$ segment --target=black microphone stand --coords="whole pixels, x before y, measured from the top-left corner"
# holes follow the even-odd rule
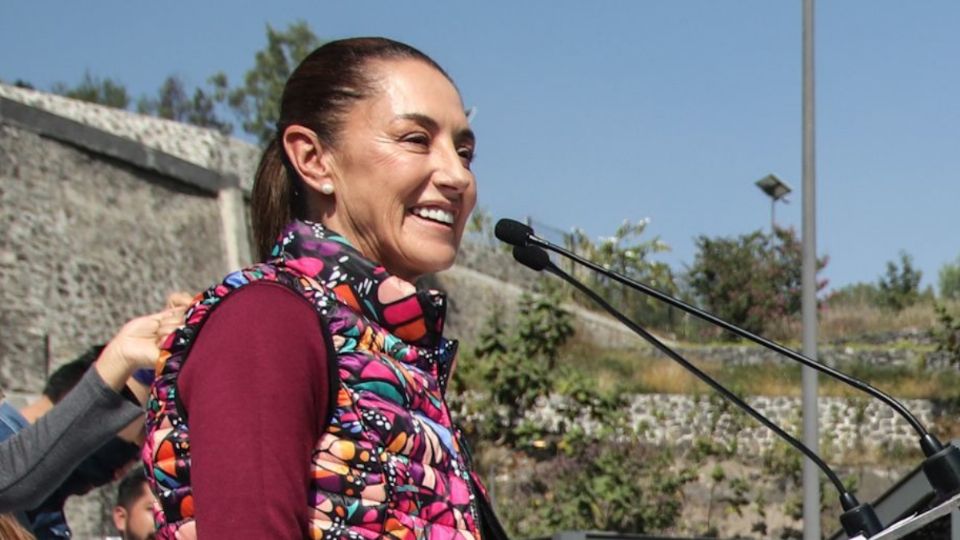
[[[513,249],[514,258],[522,264],[536,271],[544,270],[559,277],[586,295],[624,325],[693,374],[701,380],[798,450],[815,463],[837,489],[844,512],[840,518],[845,531],[850,538],[861,535],[868,538],[882,531],[883,527],[872,506],[867,503],[861,504],[852,493],[847,490],[834,472],[818,455],[751,406],[639,325],[618,311],[596,293],[552,263],[544,250],[540,247],[515,245]]]
[[[514,220],[502,219],[496,224],[495,233],[497,238],[514,246],[532,244],[564,256],[617,281],[688,313],[709,322],[843,382],[866,393],[888,405],[904,418],[920,436],[920,446],[926,458],[923,463],[922,468],[929,482],[941,499],[946,499],[960,491],[960,449],[951,444],[944,445],[932,434],[927,431],[919,420],[902,404],[887,394],[864,382],[801,354],[726,321],[708,312],[699,309],[656,289],[606,269],[563,248],[536,236],[530,227]]]

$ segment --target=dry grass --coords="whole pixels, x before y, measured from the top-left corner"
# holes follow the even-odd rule
[[[608,351],[595,357],[590,366],[579,366],[585,377],[595,379],[601,392],[627,392],[681,394],[703,394],[713,392],[705,383],[670,359],[642,357],[628,351]],[[697,367],[741,395],[799,396],[801,391],[801,377],[799,364],[766,364],[750,366],[732,366],[689,358]],[[937,398],[942,399],[960,399],[960,373],[944,372],[935,374],[904,368],[886,368],[863,367],[854,369],[850,374],[867,381],[873,386],[898,398],[911,399]],[[861,392],[822,375],[819,379],[819,394],[825,396],[852,397],[862,396]]]
[[[596,384],[601,393],[622,392],[688,394],[705,394],[713,392],[708,386],[671,360],[647,351],[612,350],[600,349],[585,340],[574,339],[564,356],[568,365]],[[854,348],[912,347],[920,354],[933,349],[933,345],[913,343],[909,339],[891,343],[857,343],[856,336],[882,337],[886,333],[898,333],[908,329],[923,332],[936,327],[938,323],[933,305],[921,303],[899,312],[867,306],[841,305],[822,311],[820,340],[824,343],[842,339]],[[845,371],[898,398],[921,399],[960,400],[960,373],[952,371],[926,372],[904,367],[850,366]],[[800,396],[800,366],[790,363],[765,364],[754,366],[731,366],[692,356],[689,361],[742,395],[767,395]],[[791,319],[767,336],[793,348],[798,348],[799,324]],[[852,397],[862,395],[857,391],[821,375],[819,393],[825,396]],[[947,303],[948,311],[960,314],[960,302]]]
[[[902,399],[915,399],[938,398],[956,394],[955,388],[946,388],[946,386],[953,386],[957,380],[955,376],[951,376],[947,379],[931,374],[911,374],[891,380],[889,376],[882,381],[872,381],[872,385],[882,391]],[[863,396],[863,393],[850,387],[834,381],[828,381],[824,385],[824,391],[831,395],[849,397]]]
[[[820,342],[854,341],[867,336],[877,336],[889,333],[916,332],[924,333],[938,326],[937,316],[932,303],[922,301],[899,312],[867,304],[850,304],[830,305],[824,302],[819,313],[819,338]],[[796,342],[800,340],[802,330],[800,314],[770,323],[764,333],[765,337],[786,342]],[[945,305],[950,313],[960,313],[960,301],[947,301]]]
[[[697,367],[723,384],[737,392],[746,395],[767,395],[800,396],[799,371],[774,365],[764,366],[727,367],[713,362],[698,362]],[[656,393],[696,394],[712,392],[708,386],[684,368],[671,360],[652,360],[643,367],[637,378],[646,391]]]
[[[819,316],[819,339],[824,342],[849,341],[865,336],[894,332],[913,331],[925,331],[934,327],[937,321],[933,306],[926,304],[912,306],[900,312],[864,305],[845,305],[821,309]],[[772,323],[766,332],[772,339],[791,341],[799,341],[802,331],[802,323],[799,316],[779,320]]]
[[[707,392],[709,388],[692,374],[675,362],[662,360],[653,360],[638,372],[636,379],[641,386],[657,393],[686,394],[695,394]]]
[[[910,330],[925,331],[936,326],[937,320],[933,305],[926,303],[913,305],[899,312],[862,305],[845,305],[824,308],[821,312],[820,329],[824,340],[831,341],[861,335]]]

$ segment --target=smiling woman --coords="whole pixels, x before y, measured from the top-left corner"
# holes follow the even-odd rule
[[[322,216],[324,225],[343,234],[367,257],[382,264],[393,274],[411,281],[424,274],[448,268],[453,262],[468,216],[476,203],[476,186],[470,167],[474,143],[458,92],[446,76],[435,67],[420,60],[396,60],[373,63],[369,68],[375,73],[369,98],[361,100],[342,115],[340,135],[334,143],[321,141],[315,132],[306,126],[294,124],[287,126],[282,135],[282,143],[291,167],[307,189],[307,215]]]
[[[257,175],[251,208],[256,239],[263,263],[232,273],[201,296],[187,314],[187,324],[166,342],[163,366],[152,388],[144,460],[160,505],[158,538],[436,538],[470,539],[504,537],[443,397],[458,347],[442,336],[446,300],[436,291],[417,290],[412,280],[452,266],[469,215],[476,202],[476,182],[470,168],[475,143],[457,90],[447,74],[422,52],[383,37],[332,41],[310,54],[292,74],[284,90],[276,136],[265,151]]]

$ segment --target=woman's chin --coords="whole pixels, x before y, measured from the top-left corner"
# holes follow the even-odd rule
[[[436,273],[448,269],[454,264],[457,253],[457,247],[446,243],[430,242],[424,242],[417,245],[415,250],[411,250],[406,258],[405,271],[401,272],[409,277],[415,279],[423,275]]]

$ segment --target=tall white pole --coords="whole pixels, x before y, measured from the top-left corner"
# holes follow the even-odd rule
[[[802,132],[802,205],[803,209],[802,232],[802,330],[803,353],[810,358],[817,358],[818,325],[816,291],[815,163],[814,64],[814,0],[803,0],[803,17]],[[803,516],[804,540],[821,540],[819,470],[810,459],[805,458],[803,469]],[[818,452],[819,446],[817,371],[804,365],[802,375],[803,443]]]

